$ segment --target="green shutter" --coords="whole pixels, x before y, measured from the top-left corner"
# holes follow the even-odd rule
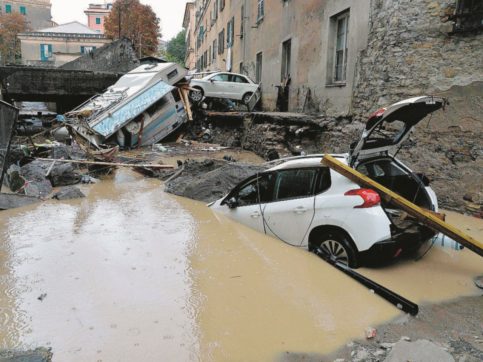
[[[8,4],[6,4],[5,12],[7,13],[11,13],[12,11],[12,5]]]
[[[26,15],[27,11],[26,13],[26,7],[24,6],[20,6],[20,12],[22,15]]]

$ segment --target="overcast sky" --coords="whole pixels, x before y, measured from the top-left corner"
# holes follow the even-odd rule
[[[140,0],[142,4],[147,4],[151,6],[161,20],[161,30],[164,40],[168,40],[175,36],[182,28],[182,24],[185,6],[185,5],[188,0]],[[53,20],[60,24],[70,22],[76,20],[87,25],[87,18],[84,12],[90,3],[103,3],[103,0],[51,0],[52,6],[52,12]]]

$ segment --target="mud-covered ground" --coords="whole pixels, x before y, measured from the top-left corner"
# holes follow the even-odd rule
[[[374,338],[363,340],[352,341],[335,353],[324,357],[323,361],[347,361],[362,362],[391,361],[412,360],[409,355],[412,351],[417,352],[420,361],[431,360],[436,360],[436,352],[441,354],[439,362],[455,360],[454,361],[476,362],[483,360],[483,299],[480,295],[475,297],[467,297],[445,303],[422,306],[417,317],[401,316],[386,324],[376,327],[377,334]],[[317,358],[307,358],[303,361],[321,361]],[[294,361],[301,360],[296,357],[285,359]],[[425,341],[421,350],[419,344]],[[403,349],[405,354],[398,350]],[[426,349],[428,354],[424,355]]]

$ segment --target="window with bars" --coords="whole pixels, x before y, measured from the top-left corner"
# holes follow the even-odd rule
[[[454,22],[454,28],[453,32],[462,32],[483,29],[483,0],[458,0],[456,6],[456,8],[453,15],[448,18]]]

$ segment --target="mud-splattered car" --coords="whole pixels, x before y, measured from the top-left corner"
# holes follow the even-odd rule
[[[240,183],[226,196],[212,204],[212,208],[256,230],[278,238],[291,245],[322,251],[354,268],[369,261],[390,260],[401,255],[414,252],[426,241],[436,235],[433,231],[408,217],[406,213],[384,202],[376,191],[362,188],[345,177],[321,164],[323,154],[290,159],[266,171],[255,175]],[[370,116],[359,142],[352,145],[349,153],[335,156],[340,160],[419,206],[434,211],[438,210],[437,198],[426,177],[416,174],[395,157],[403,142],[407,140],[414,126],[432,112],[444,107],[447,102],[443,97],[422,96],[405,100],[379,110]]]

